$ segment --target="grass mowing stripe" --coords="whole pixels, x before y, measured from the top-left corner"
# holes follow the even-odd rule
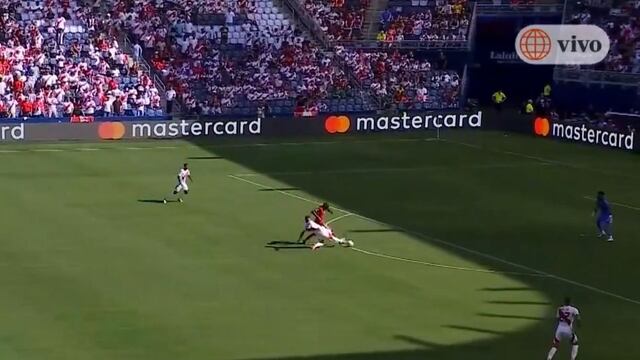
[[[638,305],[640,305],[640,301],[621,295],[617,294],[569,279],[542,271],[488,254],[475,250],[444,240],[421,233],[395,226],[396,228],[414,236],[445,245],[471,254],[498,262],[551,278],[604,295]],[[228,175],[230,178],[256,186],[264,189],[268,189],[286,196],[298,199],[307,202],[316,204],[318,200],[313,200],[259,183],[251,180],[246,179],[233,175]],[[365,220],[371,221],[382,226],[393,227],[392,225],[361,215],[354,212],[335,207],[333,208],[344,213],[351,213],[352,215]]]
[[[637,207],[616,202],[609,202],[612,204],[621,207],[637,211],[640,211],[640,207]],[[589,196],[583,196],[583,198],[589,200],[596,201],[596,198]]]

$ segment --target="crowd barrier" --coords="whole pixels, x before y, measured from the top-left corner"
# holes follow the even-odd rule
[[[267,138],[290,137],[340,137],[348,134],[389,133],[413,133],[466,128],[515,132],[545,138],[589,144],[595,146],[638,152],[640,148],[638,137],[632,132],[616,132],[588,126],[555,122],[546,118],[520,114],[512,110],[498,111],[491,109],[469,111],[433,112],[397,112],[361,114],[331,114],[302,118],[292,117],[242,118],[129,118],[83,119],[67,120],[63,122],[34,122],[26,121],[0,124],[0,142],[57,141],[108,141],[146,139],[187,139],[200,138],[213,141],[218,138],[239,137],[260,137]]]

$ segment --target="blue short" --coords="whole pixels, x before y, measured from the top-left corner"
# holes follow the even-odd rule
[[[611,224],[613,221],[613,215],[609,214],[602,214],[604,215],[600,215],[597,219],[597,223],[600,224]]]

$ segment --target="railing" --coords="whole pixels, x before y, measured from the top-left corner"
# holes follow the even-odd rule
[[[479,14],[484,15],[508,15],[528,13],[532,14],[541,15],[545,14],[550,15],[554,15],[562,13],[564,5],[562,4],[549,4],[517,5],[511,5],[479,3],[478,5],[477,3]]]
[[[478,3],[476,2],[473,6],[472,16],[471,21],[469,26],[468,47],[469,51],[473,51],[473,50],[475,46],[475,40],[477,24],[478,10]]]
[[[312,35],[318,39],[325,48],[329,47],[329,40],[324,32],[317,23],[308,13],[301,5],[299,2],[292,0],[282,0],[282,5],[287,7],[291,12],[309,31]]]
[[[437,40],[433,41],[425,40],[407,40],[388,42],[373,40],[342,40],[340,41],[333,41],[329,43],[334,46],[345,46],[368,49],[390,48],[395,49],[409,49],[432,50],[468,51],[471,45],[469,40]]]
[[[629,87],[638,87],[640,92],[640,74],[593,70],[557,66],[554,70],[554,80],[561,82],[577,82],[587,84],[610,85],[615,85]]]
[[[465,106],[467,102],[466,101],[468,93],[468,85],[469,83],[468,78],[469,74],[468,69],[468,65],[465,65],[464,67],[461,86],[460,106],[463,107]]]

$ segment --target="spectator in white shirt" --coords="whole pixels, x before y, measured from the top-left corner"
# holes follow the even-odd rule
[[[173,110],[173,103],[176,96],[176,92],[175,91],[172,87],[167,90],[166,95],[166,104],[167,102],[166,108],[167,114],[171,114]]]

